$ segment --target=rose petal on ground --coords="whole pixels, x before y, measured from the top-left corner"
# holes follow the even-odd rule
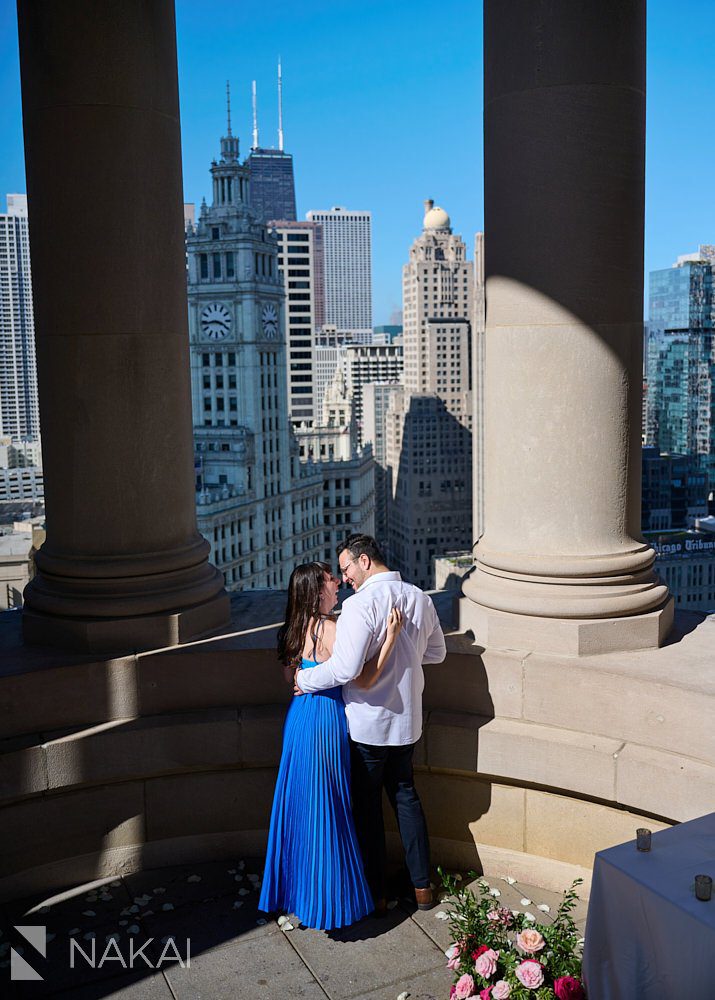
[[[77,927],[68,931],[68,936],[72,936],[79,933],[81,928]]]
[[[233,909],[238,909],[243,906],[243,901],[236,900],[233,905]]]
[[[120,886],[121,885],[121,881],[119,880],[113,880],[110,884],[111,886],[116,887]]]
[[[89,916],[89,917],[94,916],[96,915],[95,911],[91,910],[86,910],[88,911],[82,911],[82,915]]]
[[[264,918],[258,918],[256,922],[257,926],[265,926],[267,922]]]
[[[449,918],[448,914],[444,911],[439,911],[435,914],[435,918],[439,920],[448,920]]]
[[[174,941],[174,936],[172,935],[166,935],[161,939],[161,943],[165,945],[168,941]]]
[[[524,915],[525,921],[534,922],[535,922],[535,916],[531,913],[527,911],[526,911]]]
[[[495,898],[499,898],[501,895],[500,889],[492,888],[489,892],[490,895]]]
[[[229,874],[235,875],[237,870],[234,868],[232,869],[227,870]]]
[[[174,904],[170,903],[165,903],[161,906],[163,911],[167,911],[174,910]]]
[[[251,890],[249,890],[244,887],[238,890],[239,895],[244,896],[249,894]]]
[[[139,933],[140,929],[139,925],[135,924],[131,924],[127,929],[128,933],[133,934]]]
[[[167,890],[163,887],[157,887],[152,890],[153,895],[154,894],[164,894]]]
[[[540,904],[538,904],[537,909],[545,913],[550,913],[550,906],[544,903]]]
[[[531,904],[532,900],[528,898],[525,897],[520,900],[521,905],[523,906],[527,906]]]
[[[120,934],[117,932],[113,932],[115,933],[110,934],[105,937],[105,941],[109,942],[111,940],[120,940],[121,938]]]
[[[397,1000],[406,1000],[410,996],[409,992],[405,991],[404,991],[398,995]]]
[[[89,931],[82,936],[86,940],[90,940],[95,938],[96,936],[95,932],[91,931]]]
[[[128,920],[124,919],[119,921],[119,926],[127,926],[128,924]]]
[[[387,902],[386,906],[388,910],[391,910],[397,907],[399,901],[395,900],[391,900]]]
[[[200,875],[192,874],[187,878],[187,882],[190,883],[196,883],[201,881],[202,879]]]
[[[282,931],[287,932],[292,931],[294,928],[293,924],[287,921],[282,926]]]
[[[512,885],[516,884],[517,880],[510,876],[504,876],[503,879],[507,884]]]

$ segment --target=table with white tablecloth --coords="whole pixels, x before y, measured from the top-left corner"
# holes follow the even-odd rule
[[[715,896],[706,903],[695,898],[694,879],[697,874],[715,875],[715,813],[654,833],[650,852],[638,852],[633,841],[596,853],[588,912],[583,970],[590,1000],[715,1000]]]

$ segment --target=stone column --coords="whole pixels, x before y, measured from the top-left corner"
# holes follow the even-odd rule
[[[645,0],[484,0],[485,100],[486,445],[485,532],[476,551],[476,568],[465,583],[460,620],[484,644],[571,654],[655,646],[663,640],[672,619],[672,601],[653,569],[654,551],[640,536],[641,370],[643,285],[645,73]]]
[[[37,574],[25,590],[24,630],[26,641],[93,650],[134,649],[173,644],[217,628],[229,619],[222,575],[208,562],[209,545],[196,531],[180,138],[174,9],[171,0],[108,0],[88,6],[84,0],[20,0],[18,7],[29,215],[48,538],[36,556]]]

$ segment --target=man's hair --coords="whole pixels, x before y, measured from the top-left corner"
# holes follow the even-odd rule
[[[342,543],[338,545],[336,550],[338,558],[344,550],[349,551],[352,557],[356,559],[362,554],[366,554],[372,562],[386,565],[386,560],[376,540],[367,534],[355,533],[348,536]]]

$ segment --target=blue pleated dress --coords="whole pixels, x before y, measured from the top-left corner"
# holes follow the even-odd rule
[[[282,753],[274,797],[259,909],[265,912],[284,910],[295,915],[306,927],[327,930],[348,926],[371,912],[375,907],[366,881],[352,816],[350,798],[350,759],[346,717],[341,687],[336,687],[322,692],[294,697],[289,707],[284,727]],[[303,658],[300,669],[308,669],[316,665],[316,661]]]

